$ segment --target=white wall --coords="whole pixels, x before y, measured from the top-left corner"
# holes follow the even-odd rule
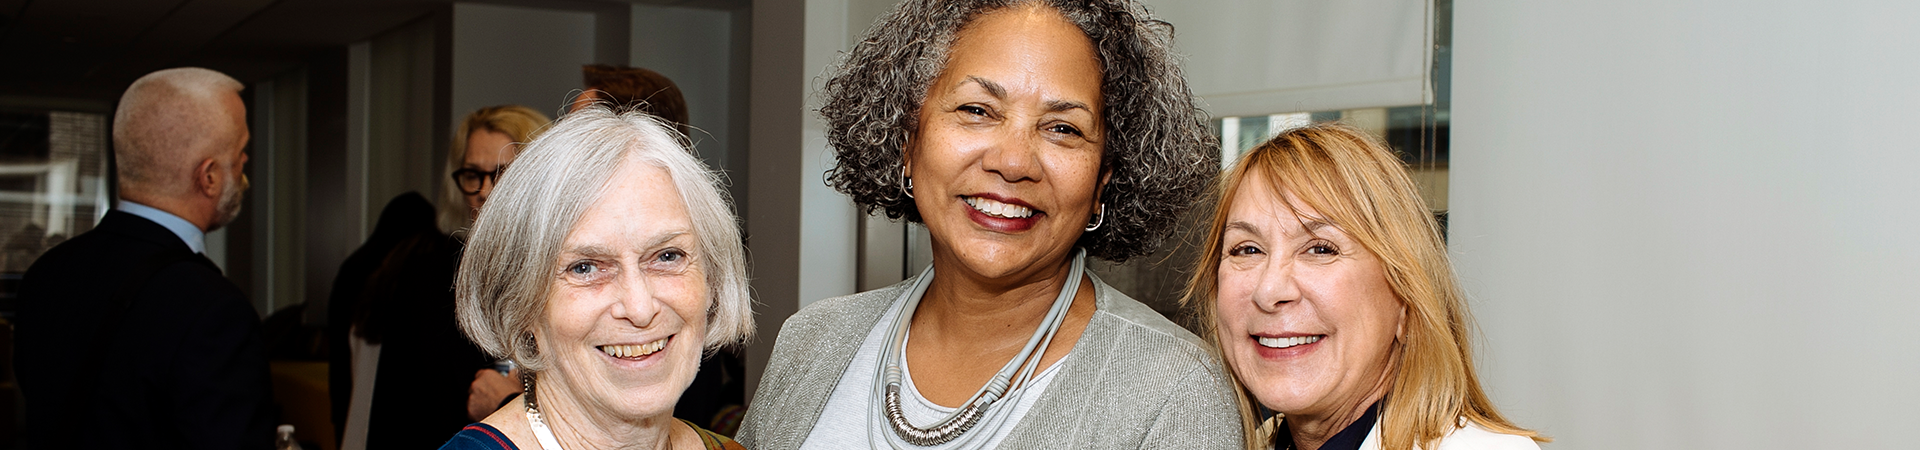
[[[708,165],[717,169],[726,169],[731,142],[730,93],[731,70],[729,52],[732,47],[731,12],[723,10],[643,5],[633,5],[631,9],[631,35],[630,60],[632,65],[656,71],[672,80],[685,97],[689,115],[690,135],[696,152]]]
[[[1187,79],[1193,92],[1202,98],[1208,112],[1217,117],[1415,105],[1424,103],[1429,35],[1427,2],[1398,0],[1144,0],[1153,15],[1176,26],[1176,46],[1184,54]]]
[[[452,48],[452,120],[457,121],[478,108],[503,104],[517,104],[529,107],[555,118],[582,84],[581,66],[595,62],[595,18],[594,13],[465,3],[457,3],[453,5]]]
[[[1455,8],[1451,248],[1488,341],[1479,362],[1494,399],[1516,420],[1560,439],[1554,449],[1690,449],[1913,448],[1908,431],[1920,420],[1920,299],[1910,281],[1920,270],[1920,155],[1911,131],[1920,120],[1919,2],[1833,2],[1619,1],[1576,4],[1503,0],[1459,0]]]

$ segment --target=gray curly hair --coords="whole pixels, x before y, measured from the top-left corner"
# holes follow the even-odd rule
[[[1185,81],[1172,50],[1172,25],[1150,18],[1145,8],[1134,0],[906,0],[876,23],[845,57],[821,93],[825,102],[819,111],[829,127],[828,141],[835,149],[837,163],[827,174],[827,184],[852,197],[866,214],[882,211],[890,218],[921,222],[919,210],[902,192],[902,150],[918,127],[918,113],[932,81],[942,73],[957,33],[980,15],[1021,4],[1039,4],[1058,11],[1092,40],[1102,66],[1103,124],[1107,134],[1101,169],[1112,175],[1099,200],[1108,206],[1104,227],[1082,235],[1077,243],[1095,257],[1116,262],[1154,251],[1217,172],[1219,158],[1214,138]]]

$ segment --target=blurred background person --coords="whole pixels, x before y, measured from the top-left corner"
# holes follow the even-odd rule
[[[674,403],[694,378],[704,351],[743,341],[753,329],[743,246],[735,217],[715,174],[695,159],[665,125],[649,115],[633,112],[617,115],[598,106],[571,113],[531,145],[518,170],[505,178],[498,195],[479,217],[460,268],[457,292],[461,328],[490,354],[517,362],[524,392],[508,406],[456,434],[442,449],[558,448],[617,448],[740,449],[737,443],[672,416]]]
[[[636,109],[655,115],[672,126],[683,135],[687,134],[689,117],[688,109],[683,93],[671,79],[657,72],[643,68],[617,66],[602,64],[589,64],[582,67],[584,90],[569,107],[569,111],[576,111],[593,104],[603,104],[618,112]]]
[[[457,235],[470,224],[476,212],[486,201],[500,177],[525,144],[535,138],[552,121],[547,116],[531,108],[519,105],[499,105],[477,109],[462,119],[449,148],[446,173],[452,183],[442,190],[442,203],[449,206],[440,211],[440,227],[445,233]],[[466,205],[462,209],[451,205]]]
[[[494,369],[491,360],[464,338],[453,319],[452,274],[459,261],[459,244],[440,229],[458,232],[466,228],[520,148],[549,123],[549,118],[529,108],[513,104],[478,109],[462,119],[449,151],[442,208],[437,211],[416,193],[396,197],[382,215],[381,227],[388,226],[387,214],[397,214],[390,233],[376,232],[338,271],[329,314],[329,331],[333,347],[330,380],[335,424],[340,430],[342,449],[437,446],[450,433],[499,406],[499,396],[483,408],[470,408],[473,387],[507,385],[498,389],[513,393],[518,385]],[[474,381],[476,372],[502,382],[485,386]]]
[[[1086,257],[1118,261],[1153,252],[1218,167],[1213,140],[1171,54],[1171,32],[1134,1],[1024,2],[915,0],[902,2],[858,41],[825,88],[821,110],[837,157],[828,182],[866,210],[925,224],[932,241],[932,266],[918,276],[883,289],[813,302],[785,322],[739,437],[755,449],[938,448],[1238,448],[1243,441],[1226,372],[1197,337],[1084,270]],[[944,65],[900,63],[917,55],[942,55]]]
[[[1463,295],[1454,279],[1437,221],[1428,211],[1402,161],[1383,144],[1354,127],[1322,124],[1284,131],[1243,157],[1222,179],[1218,206],[1187,298],[1230,366],[1240,389],[1242,424],[1250,434],[1248,449],[1352,450],[1357,449],[1536,449],[1545,439],[1506,420],[1482,391],[1471,355],[1474,328]]]
[[[273,445],[274,420],[265,344],[260,334],[260,318],[244,294],[205,255],[205,235],[237,217],[248,183],[243,171],[249,137],[241,83],[219,72],[194,67],[155,71],[134,81],[120,99],[112,129],[121,201],[93,229],[49,250],[34,263],[22,280],[17,327],[17,375],[26,404],[25,444],[32,448],[264,449]]]

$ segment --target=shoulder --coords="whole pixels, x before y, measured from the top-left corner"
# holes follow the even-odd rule
[[[781,333],[785,334],[789,328],[797,331],[828,324],[843,324],[848,322],[850,318],[871,316],[876,320],[893,299],[897,299],[914,279],[911,279],[883,288],[815,301],[805,306],[786,320]]]
[[[680,420],[693,430],[699,437],[705,450],[745,450],[744,446],[727,437],[703,428],[690,421],[682,419]]]
[[[1194,359],[1198,362],[1208,362],[1212,360],[1206,342],[1186,329],[1174,323],[1156,311],[1106,284],[1095,276],[1096,300],[1095,325],[1090,324],[1088,334],[1095,339],[1105,339],[1113,337],[1128,337],[1148,341],[1152,349],[1174,352]]]
[[[783,347],[789,342],[803,342],[824,339],[861,339],[879,319],[889,305],[909,286],[907,281],[889,287],[816,301],[805,306],[785,320],[776,338],[776,348]]]
[[[1499,433],[1488,430],[1470,421],[1465,421],[1465,426],[1456,429],[1446,437],[1442,438],[1437,450],[1539,450],[1539,446],[1530,438],[1523,436]]]
[[[1223,368],[1199,339],[1147,307],[1096,280],[1097,312],[1042,398],[1027,417],[1046,417],[1052,420],[1024,420],[1020,434],[1008,439],[1009,446],[1040,447],[1072,440],[1074,447],[1093,448],[1239,448],[1242,438],[1233,391]]]
[[[440,447],[440,450],[518,450],[506,434],[491,426],[484,423],[473,423],[461,430]]]

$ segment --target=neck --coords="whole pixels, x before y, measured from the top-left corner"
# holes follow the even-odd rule
[[[1067,259],[1032,276],[1008,282],[984,279],[952,271],[935,270],[936,275],[911,319],[916,335],[924,331],[968,342],[992,342],[1007,341],[1016,346],[1023,345],[1050,308],[1064,287],[1071,269],[1071,259]]]
[[[587,404],[566,385],[558,373],[540,378],[535,390],[537,405],[543,421],[551,430],[563,448],[571,450],[588,449],[651,449],[664,450],[674,448],[676,431],[681,428],[668,410],[643,418],[623,418],[606,410]],[[522,448],[537,448],[537,440],[531,445]]]
[[[1363,416],[1368,408],[1383,398],[1387,390],[1388,377],[1383,375],[1378,384],[1365,395],[1356,397],[1344,402],[1331,413],[1321,414],[1288,414],[1285,418],[1290,437],[1298,450],[1317,450],[1333,437]]]
[[[137,203],[175,215],[191,223],[203,232],[208,231],[211,224],[210,215],[190,201],[162,196],[156,196],[144,195],[142,191],[146,191],[150,189],[140,188],[142,189],[122,189],[120,193],[120,200]]]

